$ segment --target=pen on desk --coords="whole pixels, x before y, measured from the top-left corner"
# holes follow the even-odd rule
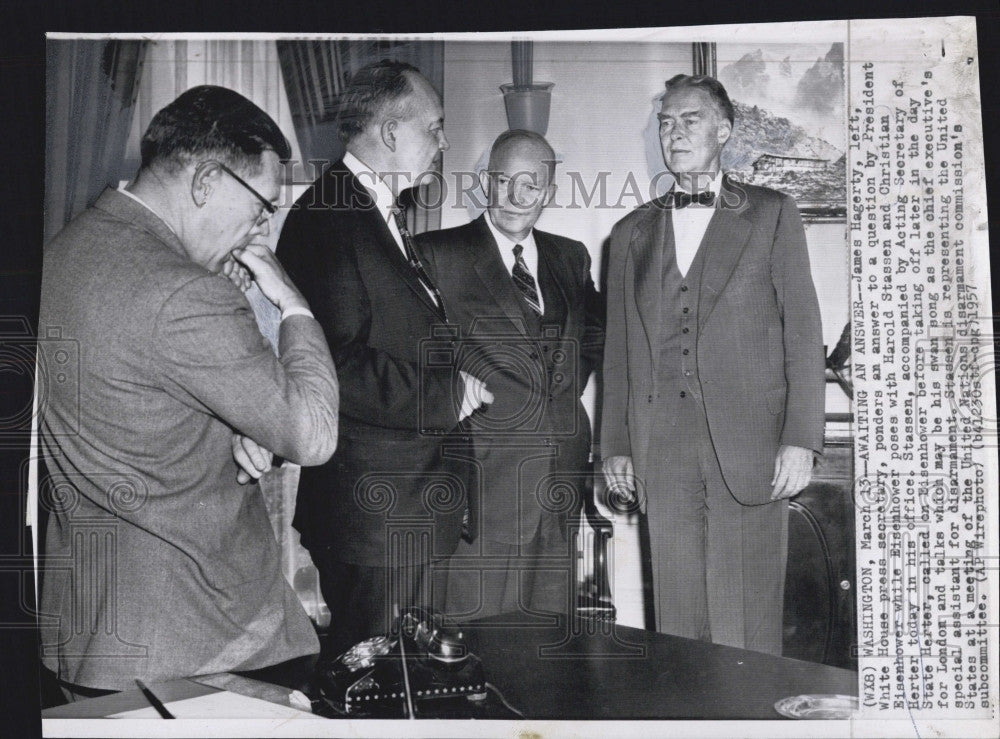
[[[135,679],[135,682],[145,697],[148,701],[164,719],[176,719],[167,709],[164,705],[148,687],[139,679]]]

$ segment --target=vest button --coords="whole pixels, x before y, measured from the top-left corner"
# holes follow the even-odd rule
[[[649,403],[651,403],[653,399],[653,398],[652,394],[650,394],[647,399]]]
[[[683,398],[687,397],[686,396],[686,392],[685,391],[681,391],[680,393],[680,397]]]
[[[684,349],[682,352],[683,355],[688,355],[689,353],[689,349]]]
[[[685,285],[682,285],[681,288],[680,288],[682,292],[686,292],[688,289],[689,288]]]
[[[686,334],[689,333],[689,329],[688,327],[684,327],[683,329],[682,327],[682,333]]]
[[[684,307],[682,310],[682,311],[684,314],[688,314],[689,313],[689,309],[688,307]]]

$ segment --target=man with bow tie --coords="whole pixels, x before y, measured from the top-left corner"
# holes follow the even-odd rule
[[[663,159],[676,180],[673,191],[638,208],[616,224],[611,234],[607,280],[608,311],[601,441],[604,472],[610,489],[641,507],[648,523],[657,631],[780,655],[788,522],[788,499],[808,485],[815,455],[822,453],[824,417],[824,359],[819,308],[811,276],[804,230],[795,202],[783,193],[737,182],[721,171],[721,153],[733,130],[734,109],[723,86],[712,77],[678,75],[667,82],[659,116]]]

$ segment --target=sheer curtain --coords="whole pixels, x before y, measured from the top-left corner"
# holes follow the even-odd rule
[[[92,203],[108,185],[116,183],[120,177],[127,139],[135,107],[137,85],[143,65],[146,42],[117,40],[73,40],[53,39],[46,42],[46,134],[44,243],[48,243],[68,222]]]
[[[51,39],[46,41],[46,135],[43,245],[47,244],[67,223],[93,203],[105,188],[119,180],[145,49],[145,41]],[[45,482],[47,472],[38,452],[37,436],[40,383],[45,369],[36,363],[26,507],[26,524],[31,530],[33,553],[41,556],[48,516],[46,506],[39,506],[39,484]],[[39,567],[35,562],[35,594],[40,594]]]
[[[274,41],[161,40],[148,42],[144,69],[138,88],[135,116],[129,134],[126,152],[126,166],[131,168],[129,176],[134,176],[140,162],[139,145],[141,137],[155,113],[183,92],[195,86],[206,84],[223,86],[239,92],[267,112],[277,123],[291,143],[293,158],[298,160],[301,156],[281,75]]]

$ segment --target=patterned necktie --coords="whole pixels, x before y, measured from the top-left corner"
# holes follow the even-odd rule
[[[714,206],[716,197],[714,193],[710,191],[704,191],[693,195],[681,190],[676,190],[673,194],[673,207],[676,209],[681,209],[693,204],[696,204],[709,207]]]
[[[447,315],[440,293],[427,274],[417,255],[413,242],[413,238],[408,229],[402,209],[397,205],[393,205],[391,212],[393,216],[402,240],[409,265],[413,269],[422,285],[432,298],[446,321]]]
[[[513,252],[515,256],[515,263],[512,270],[512,278],[515,285],[531,308],[541,317],[542,311],[535,281],[522,257],[523,249],[522,245],[518,244],[513,247]]]

